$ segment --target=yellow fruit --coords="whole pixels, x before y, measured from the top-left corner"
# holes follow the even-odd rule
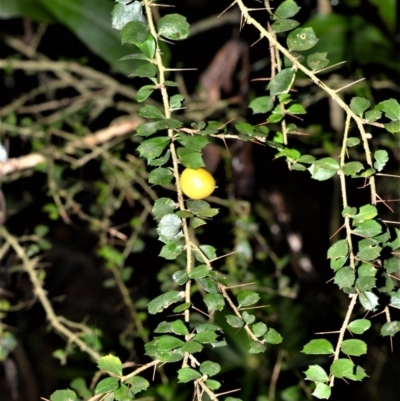
[[[215,188],[215,181],[213,177],[209,172],[202,168],[194,169],[186,168],[182,173],[180,179],[180,183],[182,191],[185,195],[192,199],[199,200],[207,197],[212,194]]]

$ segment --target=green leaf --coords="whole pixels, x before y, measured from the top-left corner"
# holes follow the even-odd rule
[[[152,213],[156,218],[160,218],[168,214],[172,214],[176,207],[175,203],[172,199],[163,197],[165,198],[160,198],[156,200],[152,209]]]
[[[400,132],[400,121],[393,121],[389,123],[385,123],[384,126],[387,131],[394,134],[395,133]]]
[[[254,134],[254,128],[251,124],[243,122],[235,125],[235,129],[241,133],[246,135],[253,136]]]
[[[352,218],[357,212],[357,208],[353,207],[346,206],[342,211],[342,217],[350,217]]]
[[[268,84],[267,88],[270,92],[271,96],[274,96],[283,93],[288,93],[294,81],[295,75],[295,71],[291,68],[286,68],[279,72]]]
[[[342,239],[333,244],[328,250],[327,254],[327,258],[330,259],[336,259],[347,256],[349,252],[349,249],[347,240],[343,239]]]
[[[137,149],[142,157],[144,157],[150,160],[160,156],[163,151],[170,141],[169,137],[156,137],[158,138],[153,138],[145,140],[139,145]]]
[[[356,114],[362,117],[363,113],[369,108],[371,103],[368,99],[361,97],[353,97],[351,100],[350,105],[350,109]]]
[[[365,113],[365,118],[367,122],[371,123],[376,121],[380,119],[382,115],[382,114],[380,111],[376,110],[370,110]]]
[[[368,220],[364,221],[353,230],[354,233],[361,236],[366,237],[374,237],[381,233],[382,231],[382,227],[377,221],[373,220]]]
[[[205,381],[205,383],[209,389],[211,389],[213,391],[217,390],[221,387],[221,383],[217,381],[208,379],[208,380]]]
[[[359,172],[364,169],[364,168],[363,164],[357,161],[352,161],[354,162],[349,162],[343,165],[342,170],[345,175],[350,176],[356,175]]]
[[[172,171],[168,168],[157,168],[153,170],[149,174],[148,178],[148,182],[152,184],[162,185],[166,185],[170,183],[173,179],[173,175]]]
[[[331,374],[338,378],[343,378],[353,374],[354,363],[351,360],[347,359],[336,359],[332,364],[330,368],[330,370]]]
[[[361,277],[358,277],[356,281],[355,286],[359,291],[364,292],[362,291],[367,291],[375,287],[376,287],[376,278],[371,276],[365,276]]]
[[[122,44],[127,43],[135,44],[142,43],[146,40],[149,34],[148,26],[142,22],[138,21],[131,21],[124,26],[121,31],[121,40]]]
[[[365,292],[360,293],[359,298],[361,305],[367,310],[369,310],[373,311],[379,304],[379,298],[374,293],[369,291],[365,291]]]
[[[50,401],[78,401],[78,398],[74,391],[73,391],[69,389],[64,389],[66,390],[58,390],[51,394],[50,399]]]
[[[309,366],[308,370],[304,372],[305,374],[307,379],[318,383],[319,382],[324,383],[328,381],[328,376],[324,369],[318,365],[312,365],[310,366]]]
[[[160,337],[157,340],[157,349],[161,351],[169,351],[182,346],[185,342],[181,340],[180,339],[173,336],[165,335]]]
[[[205,137],[198,136],[182,135],[178,135],[177,137],[177,141],[183,146],[188,149],[199,152],[209,143],[209,139]]]
[[[259,96],[261,97],[257,97],[250,102],[249,107],[249,108],[253,110],[253,114],[267,113],[269,111],[274,107],[274,103],[271,97],[269,96]]]
[[[203,220],[199,218],[195,217],[194,218],[190,220],[192,221],[190,223],[192,228],[196,229],[198,227],[206,224],[206,221]]]
[[[209,277],[203,277],[205,278],[200,278],[196,280],[199,285],[206,291],[210,293],[218,293],[220,292],[219,289],[217,282],[213,279]]]
[[[217,338],[217,334],[213,331],[207,330],[206,331],[202,331],[196,334],[193,338],[193,340],[203,344],[210,344],[215,342]]]
[[[159,256],[164,258],[168,260],[174,260],[182,253],[183,249],[183,245],[175,243],[170,243],[163,245],[163,246],[160,252]]]
[[[244,291],[240,293],[239,293],[237,297],[237,302],[238,300],[239,307],[243,307],[252,305],[258,302],[260,298],[259,294],[257,292],[251,291]]]
[[[278,344],[282,342],[283,340],[282,336],[274,329],[272,328],[270,328],[267,333],[268,334],[264,335],[264,340],[268,343],[274,344]]]
[[[155,330],[154,329],[154,333],[168,333],[172,332],[172,322],[162,321],[164,322],[159,323]]]
[[[163,294],[150,301],[148,305],[148,312],[151,314],[155,314],[161,312],[172,304],[177,302],[183,298],[183,293],[178,291],[170,291],[168,292]]]
[[[197,169],[205,166],[202,157],[200,153],[196,151],[193,151],[183,147],[178,147],[177,152],[180,161],[181,161],[182,165],[188,168]]]
[[[318,39],[315,34],[313,29],[310,27],[305,28],[298,28],[293,31],[288,35],[287,40],[287,44],[290,51],[304,51],[310,49],[316,45],[318,41]]]
[[[201,378],[202,376],[199,372],[191,368],[182,368],[178,370],[178,382],[181,383],[186,383]]]
[[[370,261],[375,259],[380,255],[382,248],[383,247],[379,246],[377,242],[372,239],[365,239],[360,241],[359,240],[358,246],[359,250],[357,254],[358,258],[364,261]]]
[[[164,119],[164,115],[161,110],[160,111],[157,107],[150,105],[146,105],[140,109],[138,114],[143,117],[145,118]]]
[[[400,331],[400,321],[391,321],[393,322],[388,322],[383,325],[381,329],[381,335],[384,336],[393,336],[398,332]]]
[[[246,311],[245,310],[242,314],[242,317],[243,319],[246,323],[248,325],[254,322],[255,320],[255,315],[251,314]]]
[[[201,245],[199,247],[209,260],[212,260],[216,258],[217,257],[216,252],[216,250],[213,246],[209,245]],[[199,262],[203,262],[203,259],[199,256],[197,252],[194,252],[196,258]]]
[[[300,24],[296,21],[291,19],[281,19],[279,20],[274,22],[271,27],[273,32],[278,33],[287,31],[291,30],[295,28]]]
[[[229,325],[235,328],[240,328],[244,326],[244,323],[242,319],[234,315],[226,315],[225,317]]]
[[[374,153],[374,157],[376,161],[374,164],[374,168],[378,171],[382,171],[382,170],[386,164],[388,162],[389,158],[388,154],[386,150],[379,150]]]
[[[346,288],[352,287],[354,285],[355,279],[355,273],[354,271],[351,267],[347,266],[349,267],[344,267],[337,271],[335,275],[334,281],[341,289]]]
[[[203,298],[203,300],[207,307],[209,313],[210,312],[215,311],[215,310],[222,311],[225,305],[225,301],[222,295],[221,294],[213,293],[208,293],[210,294],[206,294]]]
[[[346,146],[348,147],[352,147],[356,146],[360,144],[360,139],[355,137],[351,137],[347,138],[346,142]]]
[[[159,20],[158,25],[158,33],[168,39],[175,40],[182,40],[187,38],[189,34],[189,25],[184,17],[178,14],[169,14],[164,16]]]
[[[355,381],[362,381],[365,377],[369,377],[368,376],[363,368],[359,366],[356,366],[355,373],[356,374],[351,374],[346,377],[349,379]]]
[[[188,276],[185,270],[177,270],[172,276],[173,280],[179,285],[181,285],[185,284],[188,280]]]
[[[384,260],[383,265],[384,268],[387,273],[394,273],[399,271],[400,269],[400,259],[399,259],[396,257],[392,257],[388,259],[386,259]]]
[[[187,341],[181,348],[183,353],[184,352],[188,352],[192,354],[197,352],[201,352],[203,349],[204,348],[203,345],[196,341],[191,341]]]
[[[191,270],[188,275],[190,279],[196,279],[206,277],[209,275],[210,271],[210,270],[207,265],[203,264],[196,267]]]
[[[179,217],[174,214],[170,214],[163,216],[160,221],[157,228],[157,233],[161,236],[165,237],[166,239],[171,238],[172,238],[177,234],[180,229],[182,225],[182,221]]]
[[[211,377],[219,373],[221,369],[221,366],[217,363],[216,363],[209,361],[205,361],[200,365],[199,369],[202,374]]]
[[[377,216],[378,213],[376,207],[372,205],[368,204],[367,205],[361,206],[358,213],[354,216],[353,217],[353,221],[357,224],[359,224],[366,220],[370,220]]]
[[[289,114],[297,115],[300,114],[305,114],[307,113],[303,106],[301,104],[295,103],[291,105],[290,105],[288,109],[285,111]]]
[[[297,14],[301,8],[297,4],[294,0],[285,0],[279,5],[274,14],[276,18],[283,19],[290,18]]]
[[[182,107],[182,103],[184,100],[184,96],[180,94],[177,94],[170,97],[170,110],[176,110],[181,108]]]
[[[315,161],[308,169],[310,172],[312,178],[319,181],[323,181],[333,177],[340,168],[338,163],[334,158],[326,157],[328,158],[323,158]]]
[[[250,344],[250,349],[247,351],[251,354],[256,354],[260,353],[265,352],[266,348],[266,345],[256,341],[251,341]]]
[[[353,356],[360,356],[367,353],[367,346],[365,342],[357,339],[347,339],[349,340],[344,340],[341,346],[341,351],[345,354]]]
[[[355,320],[348,325],[348,330],[355,334],[362,334],[366,331],[371,327],[371,323],[370,320],[364,319],[357,319],[359,320]]]
[[[261,337],[266,333],[268,329],[266,325],[260,321],[252,326],[252,330],[255,336],[257,337]]]
[[[115,5],[112,12],[112,27],[120,31],[128,22],[133,21],[144,21],[143,9],[141,4],[137,1],[131,2],[131,4],[125,4],[130,2],[128,2],[118,1],[119,4]]]
[[[330,61],[326,58],[327,54],[326,52],[317,52],[312,54],[307,57],[307,63],[310,68],[314,71],[320,70],[327,66],[328,65]]]
[[[400,120],[400,105],[398,101],[394,99],[390,98],[392,99],[385,100],[381,102],[376,106],[375,107],[376,110],[382,111],[384,112],[386,117],[392,120]]]
[[[155,86],[153,85],[145,85],[138,90],[136,95],[137,99],[138,102],[142,102],[148,98],[154,91],[155,90]]]
[[[331,395],[331,387],[324,383],[317,383],[316,387],[312,394],[315,397],[319,399],[329,399]]]
[[[123,375],[122,374],[122,364],[121,360],[117,357],[110,354],[107,355],[102,357],[97,361],[97,364],[98,368],[107,372],[113,373],[119,376]]]
[[[312,340],[304,346],[303,350],[301,352],[305,353],[306,354],[326,354],[330,355],[334,353],[334,350],[333,346],[328,340],[324,339],[315,339],[317,340]]]
[[[140,376],[133,376],[125,381],[124,383],[126,384],[130,384],[131,385],[130,390],[135,394],[139,393],[139,392],[147,390],[150,385],[150,383],[144,378]]]
[[[20,17],[24,17],[37,22],[50,23],[55,23],[56,21],[49,12],[47,12],[45,8],[36,3],[29,0],[15,0],[7,2],[1,4],[0,13],[0,19],[8,19]]]
[[[310,164],[314,162],[315,161],[315,157],[311,155],[302,155],[301,157],[297,159],[297,162],[308,164]]]
[[[188,200],[187,203],[187,208],[194,214],[201,217],[212,217],[218,214],[219,209],[213,208],[211,208],[209,203],[205,201],[201,200]]]
[[[94,389],[95,394],[102,394],[116,390],[119,386],[119,378],[110,377],[102,380],[96,385],[95,390]]]
[[[189,302],[185,302],[187,303],[184,303],[174,308],[173,311],[175,313],[180,313],[190,308],[191,307],[191,303]]]

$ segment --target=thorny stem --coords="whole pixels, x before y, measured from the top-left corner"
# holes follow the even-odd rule
[[[290,51],[280,44],[274,36],[267,31],[259,22],[250,16],[248,8],[244,4],[243,0],[234,0],[240,9],[246,22],[254,26],[259,31],[261,36],[263,36],[285,56],[290,60],[295,68],[300,70],[314,82],[318,86],[332,97],[347,114],[355,121],[360,132],[366,157],[366,160],[369,166],[373,166],[371,151],[369,147],[368,138],[364,128],[364,123],[363,119],[354,113],[350,108],[337,94],[337,92],[326,85],[316,76],[316,72],[312,72],[298,61],[296,57],[291,54]],[[377,198],[375,180],[374,176],[370,176],[369,179],[371,194],[371,202],[374,206],[377,202]]]

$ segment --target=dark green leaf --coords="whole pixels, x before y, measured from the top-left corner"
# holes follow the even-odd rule
[[[121,40],[122,44],[127,43],[135,44],[142,43],[146,40],[149,34],[148,26],[142,22],[138,21],[131,21],[124,26],[121,31]]]
[[[210,293],[218,293],[220,292],[219,289],[217,282],[213,279],[209,277],[203,277],[205,278],[200,278],[196,280],[199,285],[206,291]]]
[[[400,331],[400,321],[391,321],[393,322],[388,322],[383,325],[381,329],[381,335],[384,336],[393,336],[398,332]]]
[[[178,291],[170,291],[168,292],[163,294],[150,301],[148,305],[148,312],[151,314],[155,314],[161,312],[172,304],[177,302],[183,298],[183,293]]]
[[[310,27],[306,28],[298,28],[293,31],[288,35],[287,40],[287,44],[290,51],[304,51],[310,49],[316,45],[319,39],[315,35],[314,30]]]
[[[184,96],[180,94],[177,94],[170,97],[170,109],[172,110],[176,110],[181,108],[182,107],[182,103],[184,100]]]
[[[272,98],[269,96],[261,96],[263,97],[258,97],[252,100],[249,105],[249,108],[251,108],[253,112],[253,114],[267,113],[268,111],[272,110],[274,104]]]
[[[182,346],[184,343],[183,341],[173,336],[165,335],[158,338],[157,339],[157,343],[156,345],[158,350],[163,351],[169,351]]]
[[[376,278],[371,276],[365,276],[357,278],[355,285],[356,288],[360,291],[366,291],[370,290],[376,286]]]
[[[203,264],[196,267],[191,270],[188,275],[191,279],[196,279],[205,277],[209,275],[210,270],[207,265]]]
[[[327,66],[329,63],[329,59],[326,58],[327,54],[326,52],[315,52],[317,53],[312,54],[307,57],[307,63],[310,68],[315,71],[320,70]]]
[[[246,135],[253,136],[254,134],[254,128],[251,124],[243,122],[235,125],[235,129],[241,133]]]
[[[192,354],[197,352],[201,352],[203,349],[204,348],[203,345],[196,341],[191,341],[193,340],[186,342],[182,347],[182,352],[188,352]]]
[[[327,255],[328,259],[337,259],[341,257],[345,257],[348,255],[349,249],[347,240],[343,239],[338,241],[331,246],[328,250]]]
[[[130,390],[135,394],[139,393],[139,392],[147,390],[150,385],[150,384],[147,380],[140,376],[133,376],[125,381],[124,383],[126,384],[130,384],[131,385]]]
[[[217,338],[217,334],[213,331],[207,330],[196,334],[193,338],[193,340],[203,344],[210,344],[215,342]]]
[[[94,389],[95,394],[102,394],[116,390],[119,386],[119,378],[110,377],[102,380],[96,385],[95,390]]]
[[[168,260],[173,260],[177,258],[182,252],[184,248],[183,249],[183,245],[175,243],[168,243],[164,245],[163,246],[160,252],[159,256],[164,258]]]
[[[188,280],[188,276],[185,270],[177,270],[172,276],[173,280],[179,285],[181,285],[185,284]]]
[[[362,117],[363,114],[365,110],[367,110],[370,106],[370,102],[368,99],[360,97],[354,97],[351,99],[350,106],[351,110],[356,114]]]
[[[188,149],[193,150],[198,152],[202,150],[209,142],[209,141],[206,137],[196,136],[184,135],[180,135],[178,136],[177,137],[177,141],[183,146]]]
[[[400,259],[399,259],[396,257],[392,257],[388,259],[386,259],[384,260],[383,265],[384,268],[387,273],[394,273],[399,271],[400,269]]]
[[[201,373],[191,368],[182,368],[178,370],[178,382],[181,383],[186,383],[192,381],[193,381],[202,377]]]
[[[181,162],[183,166],[193,169],[197,169],[205,166],[201,155],[199,152],[190,150],[184,147],[179,147],[177,150],[178,157]]]
[[[166,185],[170,183],[171,182],[173,178],[173,174],[171,170],[167,168],[156,168],[150,172],[148,179],[148,182],[152,184],[162,185]]]
[[[256,341],[251,341],[250,344],[250,349],[247,351],[251,354],[256,354],[260,353],[265,352],[266,348],[266,345]]]
[[[240,328],[244,326],[244,323],[242,319],[234,315],[226,315],[225,317],[229,325],[235,328]]]
[[[206,305],[209,312],[216,311],[214,310],[222,311],[225,305],[225,301],[222,295],[221,294],[213,293],[208,293],[210,294],[206,294],[203,298],[203,300]]]
[[[145,118],[164,119],[164,115],[161,110],[160,111],[157,107],[150,105],[146,105],[139,110],[139,115]]]
[[[168,137],[156,137],[158,138],[153,138],[145,140],[139,145],[137,149],[142,157],[144,157],[150,160],[159,157],[164,150],[167,145],[169,144],[170,140]]]
[[[279,20],[274,22],[271,27],[273,32],[278,33],[287,31],[291,30],[295,28],[300,24],[296,21],[291,19],[281,19]]]
[[[142,102],[148,98],[154,91],[155,89],[154,85],[145,85],[138,90],[136,96],[137,96],[137,100],[138,102]]]
[[[294,81],[295,75],[295,71],[291,68],[286,68],[279,72],[269,83],[267,87],[270,91],[271,97],[282,93],[288,93]]]
[[[366,261],[370,261],[375,259],[379,256],[382,249],[383,248],[379,246],[377,242],[372,239],[365,239],[360,241],[359,242],[358,246],[359,250],[356,256],[360,259]]]
[[[191,303],[189,302],[185,302],[187,303],[184,303],[174,308],[173,311],[175,313],[180,313],[190,308],[191,307]]]
[[[175,40],[182,40],[187,38],[189,34],[189,25],[184,17],[178,14],[169,14],[162,17],[158,22],[158,33],[168,39]]]
[[[342,268],[336,272],[334,280],[335,284],[337,284],[341,289],[346,288],[352,287],[354,285],[355,279],[355,274],[354,270],[350,267],[344,267]]]
[[[358,214],[357,214],[353,217],[354,223],[359,224],[366,220],[370,220],[377,216],[377,210],[375,206],[368,204],[361,207],[360,208]]]
[[[168,198],[160,198],[155,201],[152,211],[152,212],[156,218],[160,218],[168,214],[173,214],[171,213],[175,210],[176,206],[175,202],[172,199]]]
[[[381,233],[382,231],[382,227],[377,221],[373,220],[368,220],[364,221],[356,227],[353,231],[354,233],[364,237],[374,237]]]
[[[274,16],[280,19],[290,18],[297,14],[301,8],[297,4],[294,0],[284,0],[278,7],[275,11]]]
[[[248,290],[249,291],[244,291],[240,293],[237,297],[237,302],[238,300],[239,307],[243,307],[252,305],[258,302],[260,298],[259,294],[257,292]]]

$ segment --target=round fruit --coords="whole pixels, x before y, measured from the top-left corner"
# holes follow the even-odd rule
[[[182,173],[180,179],[180,183],[182,191],[185,195],[192,199],[199,200],[207,197],[212,194],[215,188],[215,181],[213,177],[209,172],[202,168],[194,169],[186,168]]]

